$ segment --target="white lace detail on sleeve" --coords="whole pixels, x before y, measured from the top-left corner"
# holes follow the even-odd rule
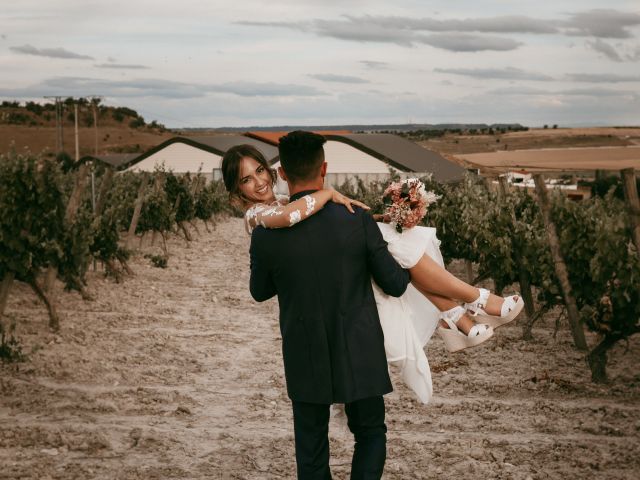
[[[257,204],[247,210],[245,214],[245,225],[248,233],[251,233],[256,226],[260,225],[266,228],[266,226],[263,220],[265,217],[278,215],[282,213],[283,207],[277,204],[273,205]]]
[[[316,199],[312,196],[307,194],[304,198],[306,203],[306,208],[305,215],[308,216],[314,212],[315,207],[316,203]]]
[[[290,226],[292,226],[301,221],[301,214],[300,210],[294,210],[296,211],[291,212],[289,216],[289,220]]]

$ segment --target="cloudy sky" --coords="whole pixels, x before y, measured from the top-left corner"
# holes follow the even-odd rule
[[[637,0],[558,0],[550,3],[537,0],[395,0],[283,0],[259,1],[181,0],[173,3],[145,0],[23,0],[3,3],[0,16],[0,99],[40,99],[46,95],[80,96],[101,95],[107,104],[136,108],[148,120],[156,119],[170,127],[262,126],[373,123],[515,122],[533,126],[556,123],[562,125],[639,125],[640,121],[640,4]]]

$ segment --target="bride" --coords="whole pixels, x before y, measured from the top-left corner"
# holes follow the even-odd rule
[[[434,228],[414,226],[399,233],[396,228],[386,223],[377,223],[391,254],[402,267],[409,270],[412,283],[402,297],[396,298],[385,295],[374,283],[374,293],[385,340],[385,350],[388,363],[401,367],[403,379],[423,403],[428,403],[432,394],[432,384],[429,366],[423,349],[436,328],[448,350],[454,352],[483,343],[493,335],[493,329],[512,321],[522,311],[523,301],[518,295],[501,298],[484,289],[478,289],[458,279],[445,269]],[[231,202],[245,211],[245,225],[248,233],[258,226],[266,228],[279,228],[290,227],[319,211],[329,201],[342,204],[352,213],[354,206],[369,209],[365,204],[348,198],[336,191],[327,189],[319,190],[289,203],[287,197],[275,195],[273,189],[277,176],[261,153],[252,145],[238,145],[228,150],[222,161],[223,179]],[[475,323],[474,316],[484,323]]]

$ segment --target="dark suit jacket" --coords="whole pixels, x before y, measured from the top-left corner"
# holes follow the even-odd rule
[[[404,293],[410,280],[409,273],[400,267],[389,253],[378,227],[369,214],[358,207],[353,215],[344,206],[329,202],[322,210],[290,228],[270,229],[259,227],[252,232],[250,292],[255,300],[263,301],[277,295],[280,309],[280,325],[286,382],[289,397],[295,401],[326,404],[351,402],[360,399],[385,394],[392,391],[384,349],[384,341],[371,284],[372,277],[387,295],[399,296]],[[291,196],[292,201],[313,191],[307,191]]]

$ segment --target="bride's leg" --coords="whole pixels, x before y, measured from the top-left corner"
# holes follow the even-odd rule
[[[440,312],[447,311],[459,305],[456,302],[450,298],[424,291],[416,286],[416,287]],[[469,315],[465,314],[460,318],[456,324],[458,328],[466,334],[468,334],[470,330],[475,324],[474,320]],[[441,327],[448,328],[446,322],[440,320],[439,324]]]
[[[413,285],[425,295],[429,293],[469,303],[475,301],[479,296],[479,290],[454,276],[427,255],[423,255],[417,264],[410,269],[411,280]],[[502,305],[503,299],[493,294],[490,294],[485,310],[492,315],[499,315]]]

